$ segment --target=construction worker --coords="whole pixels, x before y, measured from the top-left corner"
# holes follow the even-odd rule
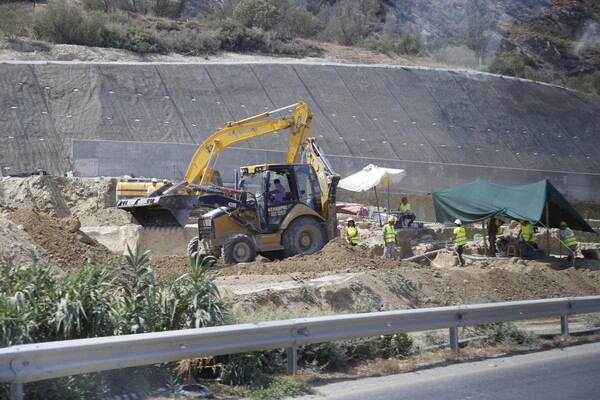
[[[151,182],[152,184],[147,190],[147,195],[150,196],[158,189],[157,186],[158,181],[156,178],[152,178]]]
[[[348,218],[346,222],[347,222],[346,231],[346,241],[353,246],[356,246],[358,243],[358,229],[355,224],[355,222],[352,218]]]
[[[536,238],[534,228],[529,222],[522,219],[518,220],[521,225],[521,230],[517,238],[520,239],[522,254],[524,253],[524,258],[528,260],[532,260],[532,250],[537,249]]]
[[[408,221],[407,227],[411,227],[415,219],[415,214],[412,212],[410,203],[407,202],[407,197],[402,197],[401,202],[399,209],[400,215],[400,228],[404,227],[405,221],[409,220]]]
[[[487,227],[489,243],[490,243],[490,256],[494,257],[497,251],[496,246],[496,237],[499,231],[499,227],[505,222],[495,217],[491,217],[488,221]]]
[[[463,252],[463,248],[467,241],[466,230],[461,226],[463,222],[459,219],[457,219],[453,222],[458,226],[454,230],[453,236],[451,240],[455,243],[455,250],[457,254],[457,258],[460,266],[463,267],[466,265],[462,257]]]
[[[388,218],[388,223],[383,226],[384,251],[383,257],[393,259],[395,256],[395,249],[396,239],[395,224],[397,220],[393,215]]]
[[[568,224],[563,220],[560,224],[560,236],[564,244],[568,247],[569,251],[567,261],[570,262],[575,255],[577,248],[578,243],[574,234],[572,230],[568,228]]]

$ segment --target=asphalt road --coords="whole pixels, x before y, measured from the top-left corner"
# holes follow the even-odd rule
[[[294,400],[314,400],[319,399],[338,400],[390,400],[409,399],[413,400],[426,399],[444,400],[453,399],[495,399],[593,400],[600,399],[600,342],[522,355],[504,356],[482,361],[465,363],[405,374],[340,382],[316,387],[322,396],[302,396]]]

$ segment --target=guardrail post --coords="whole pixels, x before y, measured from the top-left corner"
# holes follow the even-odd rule
[[[23,400],[24,398],[23,383],[11,383],[10,386],[10,399],[13,400]]]
[[[449,330],[450,344],[450,348],[453,350],[458,351],[459,347],[458,342],[458,327],[450,327]]]
[[[287,374],[290,375],[296,375],[298,371],[297,363],[298,359],[297,352],[297,348],[295,347],[288,347],[287,349],[286,347],[287,359]]]
[[[560,317],[561,319],[561,334],[564,335],[569,335],[568,316],[566,315]]]

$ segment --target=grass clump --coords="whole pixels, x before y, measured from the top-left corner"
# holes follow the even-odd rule
[[[540,339],[532,332],[518,328],[513,322],[499,322],[489,324],[477,325],[466,327],[465,330],[468,336],[484,336],[488,338],[484,340],[489,344],[498,345],[509,347],[520,345],[521,346],[533,346],[539,343]]]
[[[583,316],[583,319],[585,327],[589,329],[596,328],[600,327],[600,313],[588,313]]]
[[[318,393],[315,389],[305,384],[300,384],[287,380],[275,379],[265,376],[251,387],[252,390],[247,397],[253,400],[275,400],[282,399],[286,397],[295,397],[303,395],[313,395]]]

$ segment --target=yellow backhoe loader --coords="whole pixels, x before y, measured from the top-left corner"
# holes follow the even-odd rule
[[[168,184],[155,191],[152,196],[119,201],[117,206],[132,213],[134,220],[146,227],[154,228],[184,226],[193,207],[209,207],[213,209],[198,218],[198,235],[188,245],[189,253],[199,252],[222,257],[228,263],[253,261],[258,253],[272,258],[315,253],[337,234],[337,225],[335,209],[336,193],[339,178],[317,146],[314,138],[309,137],[312,115],[306,103],[300,102],[293,105],[228,124],[204,142],[193,157],[187,172],[185,181],[177,185]],[[216,156],[225,148],[240,141],[286,129],[290,129],[286,164],[271,164],[241,167],[239,180],[235,190],[209,186],[213,175]],[[295,106],[292,116],[263,120],[272,114]],[[301,151],[305,163],[295,163]]]

